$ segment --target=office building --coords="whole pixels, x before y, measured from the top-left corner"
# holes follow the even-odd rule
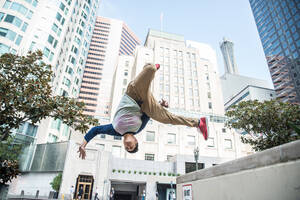
[[[10,52],[24,55],[29,51],[42,50],[44,57],[43,61],[53,66],[54,78],[52,82],[53,94],[77,98],[78,96],[86,59],[95,21],[97,9],[99,5],[99,0],[79,1],[64,0],[50,1],[40,1],[34,0],[18,1],[6,0],[0,2],[0,53]],[[67,140],[71,131],[69,127],[63,124],[60,120],[47,119],[42,121],[38,128],[36,135],[36,142],[41,143]]]
[[[101,17],[97,17],[89,49],[80,90],[79,99],[86,103],[85,114],[91,115],[103,120],[108,119],[111,113],[111,94],[113,82],[113,75],[118,63],[118,55],[125,55],[132,56],[136,47],[140,42],[136,35],[133,33],[123,21]]]
[[[300,103],[300,62],[299,58],[300,52],[300,2],[297,0],[276,0],[272,1],[254,0],[249,0],[264,51],[276,93],[277,97],[284,102],[288,101],[294,103]]]

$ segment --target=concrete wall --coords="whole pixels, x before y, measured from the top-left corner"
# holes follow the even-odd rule
[[[300,141],[294,142],[277,147],[242,158],[213,167],[184,175],[177,178],[177,200],[184,200],[183,193],[183,189],[184,185],[191,184],[192,188],[192,199],[199,200],[251,200],[255,199],[270,200],[300,200]]]
[[[24,195],[31,195],[31,196],[35,195],[37,190],[39,190],[39,196],[41,196],[48,197],[50,192],[50,191],[54,191],[51,186],[50,183],[53,181],[54,177],[58,175],[58,172],[45,172],[41,173],[37,172],[38,173],[27,173],[20,175],[17,179],[13,179],[12,183],[10,183],[9,191],[8,194],[11,195],[20,195],[22,190],[24,190]]]

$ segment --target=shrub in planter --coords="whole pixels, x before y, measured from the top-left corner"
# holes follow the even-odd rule
[[[138,173],[136,172],[138,171],[134,171],[134,174]]]
[[[162,172],[159,172],[159,176],[162,176]]]
[[[128,174],[131,174],[131,171],[129,169]]]
[[[156,175],[156,172],[153,172],[153,175]]]
[[[144,175],[147,175],[147,173],[148,172],[144,171]]]
[[[113,169],[112,171],[113,173],[116,172],[116,169]]]
[[[120,171],[122,170],[118,170],[118,173],[122,172]]]
[[[139,170],[139,174],[142,174],[141,170],[140,172]]]
[[[163,176],[166,176],[166,173],[164,171]]]
[[[172,173],[168,173],[168,176],[172,176]]]
[[[122,173],[125,173],[125,170],[122,170]]]

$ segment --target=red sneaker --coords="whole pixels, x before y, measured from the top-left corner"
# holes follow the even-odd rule
[[[160,64],[155,64],[155,65],[158,71],[159,67],[160,69]]]
[[[208,138],[208,133],[207,128],[206,117],[201,117],[199,123],[198,128],[202,133],[205,140],[209,139]]]

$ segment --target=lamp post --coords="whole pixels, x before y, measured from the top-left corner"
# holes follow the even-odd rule
[[[106,199],[105,196],[104,191],[105,193],[105,188],[107,181],[108,180],[104,180],[103,191],[102,195],[102,199],[105,200]]]
[[[194,156],[196,164],[196,172],[198,169],[198,162],[199,154],[199,150],[198,145],[194,150]]]

